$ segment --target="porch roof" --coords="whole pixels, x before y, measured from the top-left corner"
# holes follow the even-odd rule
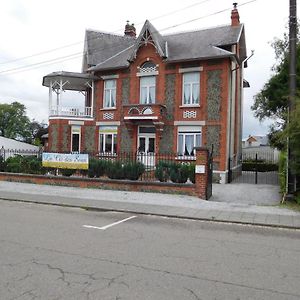
[[[87,86],[87,84],[96,79],[97,79],[97,77],[87,73],[71,72],[60,71],[58,72],[54,72],[47,75],[43,77],[43,86],[49,87],[52,81],[52,84],[58,84],[58,86],[61,80],[63,84],[63,90],[69,90],[82,91],[86,90]]]

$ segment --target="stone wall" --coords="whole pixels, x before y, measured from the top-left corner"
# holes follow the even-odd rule
[[[83,143],[84,147],[84,151],[91,152],[93,152],[97,150],[97,147],[95,147],[95,130],[96,130],[95,126],[85,126],[84,129],[84,141]]]
[[[164,131],[163,129],[162,137],[159,143],[159,152],[162,153],[171,153],[173,152],[174,138],[173,139],[174,126],[164,126]]]
[[[221,126],[219,125],[208,125],[207,128],[207,141],[206,146],[210,151],[212,148],[212,144],[213,146],[213,157],[220,156],[220,138]]]
[[[207,112],[208,120],[213,120],[218,121],[220,120],[221,98],[222,85],[221,74],[221,70],[212,70],[207,72]]]
[[[132,139],[130,133],[124,123],[123,126],[120,127],[121,135],[121,143],[120,148],[121,152],[131,152],[132,150]]]
[[[122,81],[122,102],[123,104],[127,104],[129,103],[130,91],[130,78],[123,78]]]
[[[175,99],[175,74],[168,74],[166,75],[165,88],[165,103],[167,110],[166,118],[169,122],[170,121],[174,120],[174,109],[175,103],[174,105]]]

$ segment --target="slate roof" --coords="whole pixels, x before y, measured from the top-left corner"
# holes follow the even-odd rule
[[[241,60],[246,59],[246,51],[244,35],[244,25],[234,26],[229,25],[194,31],[177,33],[175,34],[161,35],[147,19],[139,35],[137,39],[127,36],[123,36],[91,31],[86,31],[86,37],[85,50],[86,54],[83,66],[83,71],[102,71],[111,69],[124,68],[129,67],[129,61],[134,60],[135,55],[141,44],[143,36],[147,30],[149,32],[160,56],[164,58],[166,62],[172,62],[218,58],[233,57],[233,53],[221,48],[241,42]]]

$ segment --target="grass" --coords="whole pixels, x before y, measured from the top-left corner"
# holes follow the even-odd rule
[[[281,203],[279,207],[284,208],[290,209],[295,211],[299,211],[300,213],[300,196],[298,196],[296,201],[286,201],[283,203]]]

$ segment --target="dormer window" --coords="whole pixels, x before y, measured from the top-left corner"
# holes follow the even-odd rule
[[[138,77],[139,75],[140,77],[140,103],[143,104],[151,104],[155,103],[156,89],[156,76],[158,73],[156,69],[157,67],[153,62],[149,61],[146,61],[139,69]]]

